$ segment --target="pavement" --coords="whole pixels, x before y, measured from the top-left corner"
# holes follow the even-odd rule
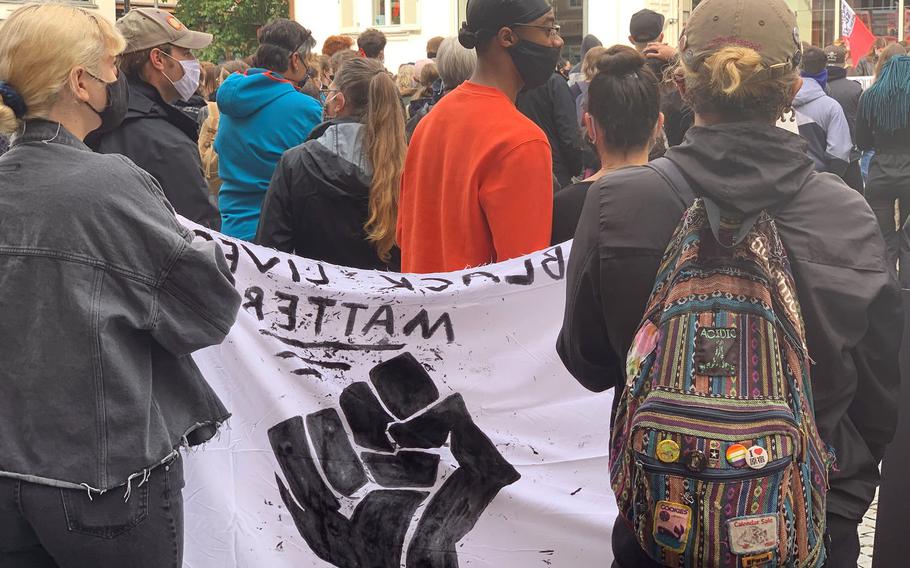
[[[878,501],[876,497],[859,528],[861,551],[859,562],[859,568],[871,568],[872,566],[876,519]]]

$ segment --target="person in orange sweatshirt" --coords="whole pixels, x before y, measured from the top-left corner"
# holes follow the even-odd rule
[[[553,186],[551,151],[545,133],[516,109],[514,102],[520,90],[543,85],[555,69],[563,43],[553,10],[547,0],[470,0],[466,19],[458,38],[465,48],[478,50],[477,68],[471,79],[442,99],[418,127],[411,142],[402,176],[397,235],[402,254],[402,271],[413,273],[447,272],[511,259],[548,247],[552,222]]]

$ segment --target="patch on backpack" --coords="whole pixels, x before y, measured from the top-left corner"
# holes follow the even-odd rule
[[[691,527],[692,515],[692,510],[688,505],[665,501],[659,501],[656,506],[654,516],[653,538],[658,545],[669,550],[680,553],[685,551]]]
[[[742,558],[742,568],[764,568],[770,565],[774,558],[773,552],[767,552],[762,554],[749,556]]]
[[[752,555],[773,550],[777,547],[779,542],[778,515],[761,515],[734,518],[728,521],[730,549],[733,554],[742,555]],[[754,564],[759,567],[762,564]]]
[[[739,356],[739,337],[737,328],[710,328],[706,327],[698,329],[696,337],[695,359],[696,373],[700,375],[715,376],[733,376],[737,374],[737,363]]]
[[[638,375],[644,362],[651,354],[656,349],[659,335],[659,329],[652,323],[648,320],[640,329],[635,337],[627,359],[627,381],[631,384]]]

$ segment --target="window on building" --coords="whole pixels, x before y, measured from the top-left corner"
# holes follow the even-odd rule
[[[841,9],[838,0],[812,0],[812,30],[811,37],[803,39],[818,47],[824,47],[833,43],[836,38],[840,35],[838,30],[835,30],[835,10]]]
[[[562,54],[574,64],[580,60],[581,54],[581,44],[585,31],[585,0],[557,0],[553,3],[556,13],[556,18],[562,28],[561,33],[565,43]]]
[[[898,0],[853,0],[852,5],[857,15],[871,30],[877,36],[897,39],[898,34],[899,16],[899,4]]]
[[[418,0],[372,0],[373,6],[373,20],[372,25],[379,27],[407,27],[412,28],[418,26]]]

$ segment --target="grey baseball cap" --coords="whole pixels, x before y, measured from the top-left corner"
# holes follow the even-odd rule
[[[202,49],[208,47],[214,39],[211,34],[189,30],[174,15],[162,10],[153,8],[139,8],[132,10],[117,21],[116,26],[128,42],[124,53],[130,53],[162,45],[168,44],[188,49]]]
[[[760,54],[768,76],[780,76],[797,68],[801,60],[802,54],[796,15],[790,8],[785,0],[703,0],[693,12],[680,40],[679,50],[682,58],[688,68],[696,71],[704,61],[722,48],[731,45],[751,48]]]

